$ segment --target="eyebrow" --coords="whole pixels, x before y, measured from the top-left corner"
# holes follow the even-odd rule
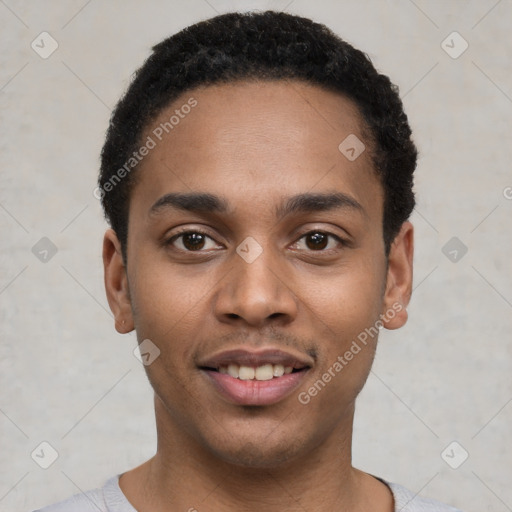
[[[279,205],[275,210],[276,218],[281,219],[292,214],[303,213],[320,212],[343,209],[353,210],[364,214],[366,213],[362,205],[352,197],[344,193],[338,192],[334,193],[303,193],[286,198],[283,204]],[[219,196],[207,193],[169,193],[157,200],[149,210],[151,216],[157,215],[169,209],[174,209],[196,213],[225,213],[230,211],[227,201]]]
[[[363,206],[352,197],[344,193],[338,192],[336,193],[304,193],[289,197],[284,204],[276,208],[276,217],[280,219],[292,214],[301,213],[320,212],[343,209],[353,210],[361,213],[365,213]]]
[[[224,213],[228,211],[228,206],[227,201],[215,195],[207,193],[170,193],[163,196],[155,202],[149,211],[149,215],[156,215],[168,209],[176,209],[186,211],[201,213]]]

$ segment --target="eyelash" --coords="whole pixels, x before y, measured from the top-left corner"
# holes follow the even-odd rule
[[[318,234],[324,235],[335,240],[343,247],[347,246],[348,242],[339,236],[332,233],[321,230],[310,230],[300,236],[294,244],[298,243],[301,240],[309,235]],[[172,246],[176,240],[188,234],[197,234],[202,235],[212,240],[214,239],[206,232],[198,230],[185,229],[175,234],[164,242],[166,246]],[[309,250],[307,252],[328,254],[338,249],[334,249],[329,249]],[[200,249],[196,251],[185,249],[179,249],[174,247],[176,250],[189,253],[199,253],[208,252]]]

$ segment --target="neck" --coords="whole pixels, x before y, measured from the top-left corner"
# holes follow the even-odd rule
[[[123,475],[120,480],[120,487],[129,500],[139,512],[158,512],[170,509],[205,512],[222,510],[229,511],[243,510],[248,512],[259,511],[264,508],[266,512],[317,510],[323,509],[343,512],[364,510],[391,511],[390,492],[382,483],[351,466],[351,446],[353,415],[353,407],[338,429],[302,455],[278,464],[253,466],[233,464],[221,458],[191,438],[189,434],[173,422],[161,402],[155,399],[158,439],[157,454],[147,462]],[[378,507],[368,496],[380,497],[382,503]],[[380,508],[385,501],[386,508]]]

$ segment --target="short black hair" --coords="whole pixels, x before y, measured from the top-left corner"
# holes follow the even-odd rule
[[[154,46],[152,53],[134,75],[133,80],[113,111],[101,155],[101,167],[98,184],[105,216],[119,238],[126,262],[129,204],[136,163],[131,156],[141,145],[144,132],[159,113],[183,93],[198,86],[253,80],[269,81],[294,79],[337,92],[353,101],[359,109],[371,142],[373,164],[384,188],[383,236],[387,256],[394,238],[414,208],[413,175],[417,159],[417,149],[411,137],[411,130],[396,86],[384,74],[379,74],[366,54],[347,43],[325,26],[306,18],[275,11],[241,13],[235,12],[220,15],[188,27]],[[131,158],[133,166],[126,165]]]

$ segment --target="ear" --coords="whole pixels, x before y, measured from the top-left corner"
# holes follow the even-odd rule
[[[412,290],[413,268],[414,236],[414,232],[412,224],[408,221],[403,223],[400,231],[395,238],[391,246],[388,258],[388,265],[386,286],[383,303],[383,309],[381,317],[383,325],[388,329],[397,329],[401,327],[406,323],[408,316],[406,308],[410,301]]]
[[[115,319],[115,327],[118,332],[122,334],[130,332],[134,329],[134,324],[130,299],[126,269],[122,256],[121,245],[115,232],[111,229],[105,232],[103,243],[103,252],[104,278],[106,293],[109,305]]]

